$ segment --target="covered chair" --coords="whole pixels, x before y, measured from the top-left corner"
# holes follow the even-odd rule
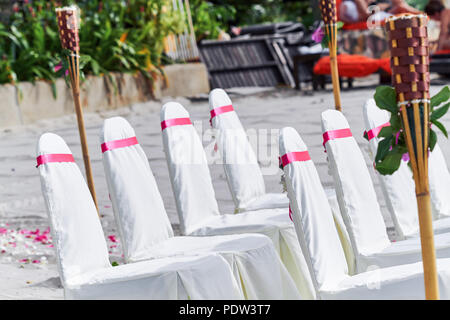
[[[209,103],[211,118],[211,124],[217,131],[217,135],[216,139],[219,151],[222,157],[224,170],[228,185],[238,212],[261,209],[285,208],[287,213],[289,202],[285,193],[266,193],[263,176],[255,154],[237,114],[234,109],[231,99],[223,89],[213,89],[209,95]],[[348,258],[350,262],[350,268],[354,259],[348,234],[340,214],[335,191],[331,188],[325,189],[328,200],[332,206],[336,224]]]
[[[202,253],[218,253],[227,260],[233,271],[237,283],[241,283],[244,296],[249,299],[295,299],[300,297],[295,284],[282,263],[270,239],[264,235],[256,234],[241,234],[197,237],[191,236],[174,236],[161,196],[146,155],[137,140],[134,130],[123,117],[114,117],[104,121],[100,139],[102,144],[103,162],[114,213],[124,248],[126,262],[134,262],[170,256],[187,255]]]
[[[56,253],[58,268],[66,299],[239,299],[243,296],[228,264],[221,256],[213,254],[159,259],[153,261],[113,267],[109,261],[107,246],[96,208],[87,186],[70,150],[61,137],[51,133],[41,135],[37,145],[37,160],[43,195],[49,217]]]
[[[396,230],[400,238],[419,237],[419,228],[417,204],[415,193],[415,186],[411,169],[408,169],[407,162],[402,161],[399,169],[393,175],[383,175],[376,173],[379,178],[383,193]],[[449,216],[450,206],[450,175],[441,150],[437,143],[429,158],[429,181],[431,193],[432,205],[433,214],[435,218],[442,218],[434,221],[433,225],[435,233],[441,233],[450,232],[450,220]],[[373,98],[365,102],[363,113],[366,130],[369,141],[369,150],[372,159],[375,159],[380,138],[377,137],[382,127],[389,125],[389,112],[378,108]]]
[[[393,242],[389,240],[384,222],[369,172],[362,154],[351,132],[347,121],[341,111],[327,110],[322,113],[322,128],[328,160],[335,186],[341,213],[349,234],[356,260],[356,269],[358,273],[366,271],[370,266],[384,267],[421,261],[421,252],[420,239],[416,238]],[[436,254],[438,258],[445,258],[450,257],[450,233],[435,235]]]
[[[189,118],[189,114],[179,103],[169,102],[164,105],[161,110],[161,121],[163,144],[167,162],[182,233],[189,235],[204,236],[247,233],[258,233],[266,235],[271,239],[284,264],[297,285],[303,299],[312,298],[312,285],[304,258],[297,240],[293,224],[286,209],[275,209],[245,212],[238,214],[220,214],[205,153],[200,139]]]
[[[288,208],[289,201],[285,193],[266,193],[264,179],[255,154],[237,114],[234,109],[231,101],[226,92],[222,89],[213,89],[209,95],[209,103],[212,127],[217,130],[217,135],[216,139],[218,148],[223,160],[223,165],[229,188],[237,210],[239,212],[262,209],[281,208]]]
[[[310,157],[306,146],[296,131],[292,128],[285,128],[281,130],[279,147],[284,169],[295,228],[311,274],[317,298],[324,299],[425,299],[423,267],[421,262],[392,267],[377,269],[352,276],[348,274],[347,266],[343,250],[333,221],[333,217],[317,172],[313,162]],[[450,259],[439,259],[437,265],[438,266],[440,295],[442,299],[450,299]]]
[[[209,103],[212,127],[217,130],[217,144],[223,160],[224,166],[224,170],[230,190],[238,212],[263,209],[280,208],[288,208],[289,204],[286,194],[280,193],[266,193],[263,176],[255,154],[237,114],[227,93],[222,89],[213,89],[209,95]],[[329,201],[337,208],[337,202],[335,193],[333,189],[327,189]]]

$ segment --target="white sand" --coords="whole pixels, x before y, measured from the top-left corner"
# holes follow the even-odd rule
[[[35,235],[11,240],[12,231],[40,229],[41,234],[49,225],[41,194],[39,178],[35,165],[35,145],[40,134],[50,131],[62,136],[71,148],[78,166],[84,171],[75,116],[69,116],[57,119],[51,119],[32,125],[0,131],[0,227],[10,231],[0,236],[0,260],[0,299],[62,299],[63,294],[56,266],[53,248],[49,247],[51,241],[34,241]],[[320,117],[322,111],[333,107],[332,92],[319,91],[312,96],[292,90],[275,89],[265,90],[240,89],[231,91],[231,97],[245,129],[279,129],[285,126],[291,126],[297,129],[307,144],[324,186],[332,187],[332,180],[327,172],[326,155],[323,150]],[[85,120],[97,194],[105,236],[118,235],[112,212],[101,162],[101,152],[98,138],[103,119],[116,115],[124,116],[134,126],[139,141],[150,159],[150,164],[155,175],[171,221],[178,234],[178,221],[163,150],[160,132],[159,110],[163,102],[150,102],[118,110],[85,115]],[[373,86],[368,88],[359,88],[342,93],[343,109],[358,142],[364,150],[367,165],[370,170],[372,165],[367,154],[367,142],[362,138],[363,130],[362,107],[365,100],[373,96],[375,90]],[[222,213],[232,213],[234,208],[221,164],[211,164],[211,169],[217,198]],[[206,96],[195,99],[177,99],[190,111],[192,121],[201,121],[204,130],[209,128],[209,111]],[[273,136],[272,141],[259,141],[272,147],[268,152],[274,156],[269,161],[261,161],[262,165],[273,169],[277,164],[277,137]],[[280,172],[275,170],[276,174],[265,176],[267,192],[281,192]],[[371,170],[372,175],[388,228],[392,229],[392,222],[386,211],[378,182]],[[108,239],[111,252],[111,261],[122,263],[120,245]],[[450,159],[450,144],[440,133],[439,143],[447,159]],[[432,93],[438,92],[442,85],[432,86]],[[443,121],[449,128],[450,118],[448,114]],[[205,141],[205,146],[211,146],[210,141]],[[25,262],[19,262],[24,259],[30,259]]]

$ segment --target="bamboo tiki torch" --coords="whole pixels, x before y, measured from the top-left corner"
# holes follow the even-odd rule
[[[430,123],[429,118],[430,99],[429,90],[430,77],[429,72],[429,54],[427,32],[427,16],[407,14],[399,17],[392,17],[387,19],[385,28],[389,36],[389,40],[391,56],[392,82],[395,89],[401,118],[415,183],[416,196],[418,205],[420,232],[426,299],[439,299],[438,282],[436,266],[436,260],[429,189],[428,172],[429,134]]]
[[[321,11],[323,20],[325,25],[325,34],[328,40],[328,44],[330,60],[330,65],[332,81],[335,104],[335,109],[341,111],[342,111],[340,95],[340,88],[338,68],[337,55],[337,28],[336,5],[336,0],[319,0],[319,7]]]
[[[94,185],[86,136],[83,114],[80,97],[80,85],[79,62],[79,37],[78,33],[79,25],[78,9],[76,6],[56,8],[58,27],[62,48],[70,51],[70,55],[67,57],[68,61],[70,79],[77,118],[78,127],[80,136],[84,163],[87,181],[93,199],[98,211],[96,195]]]

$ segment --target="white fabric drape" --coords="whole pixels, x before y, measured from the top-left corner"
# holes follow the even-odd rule
[[[217,135],[216,139],[218,150],[221,154],[223,160],[223,164],[230,191],[238,211],[247,211],[251,210],[288,207],[289,202],[285,194],[266,194],[263,176],[258,163],[257,158],[251,145],[248,140],[247,135],[235,111],[223,113],[212,118],[211,123],[213,128],[217,129]],[[209,106],[211,110],[233,104],[224,90],[220,89],[213,89],[209,95]]]
[[[293,224],[286,209],[251,211],[238,214],[231,214],[219,215],[218,207],[204,150],[198,134],[192,125],[180,125],[167,128],[162,132],[164,148],[175,199],[177,204],[177,210],[183,230],[187,235],[219,235],[241,233],[260,233],[270,237],[279,254],[281,259],[304,299],[312,298],[312,286],[306,264],[296,237]],[[161,121],[177,118],[189,118],[188,112],[178,103],[171,102],[164,105],[161,111]]]
[[[228,264],[222,257],[214,254],[185,257],[169,258],[127,265],[112,267],[109,261],[107,246],[95,205],[78,166],[72,162],[54,162],[40,165],[39,170],[43,195],[51,224],[51,228],[57,259],[59,272],[63,285],[66,299],[236,299],[241,299],[243,296]],[[72,154],[62,138],[54,134],[46,133],[41,136],[37,145],[37,155],[56,154]]]
[[[399,169],[393,175],[382,175],[377,172],[375,173],[379,178],[385,200],[400,239],[419,236],[419,227],[417,205],[415,194],[415,187],[412,172],[408,167],[406,162],[402,161]],[[435,147],[429,158],[429,177],[432,206],[434,217],[442,218],[434,222],[434,229],[435,233],[443,233],[450,232],[450,218],[445,218],[448,214],[447,208],[450,201],[450,183],[448,179],[448,170],[438,144]],[[389,113],[377,107],[374,99],[370,99],[365,102],[363,113],[365,125],[367,131],[385,124],[389,121]],[[372,160],[375,158],[380,138],[374,137],[369,142],[369,149]]]
[[[363,272],[357,275],[349,276],[343,250],[334,223],[332,213],[315,167],[313,161],[304,161],[292,162],[284,167],[287,185],[295,227],[312,276],[318,298],[325,299],[424,299],[424,292],[423,267],[421,262]],[[280,135],[280,155],[292,152],[303,152],[308,150],[306,146],[296,131],[292,128],[283,128]],[[450,299],[450,259],[438,259],[439,285],[441,299]]]
[[[217,115],[210,120],[213,128],[217,130],[217,135],[216,139],[218,150],[221,154],[225,174],[231,194],[238,212],[278,208],[285,208],[288,213],[289,200],[284,193],[266,193],[263,177],[255,154],[237,114],[235,110]],[[349,237],[339,211],[339,207],[334,189],[325,189],[328,200],[332,208],[335,221],[342,242],[345,249],[346,255],[350,269],[354,270],[354,258]],[[223,89],[213,89],[209,95],[209,104],[210,112],[215,109],[227,106],[232,105],[232,101]]]
[[[135,144],[113,149],[103,152],[103,161],[110,194],[117,223],[120,227],[123,244],[127,248],[125,257],[128,262],[133,262],[170,256],[188,255],[211,252],[220,254],[226,259],[232,268],[237,282],[242,284],[243,292],[248,299],[287,299],[300,298],[295,286],[281,262],[270,239],[262,235],[252,234],[241,234],[206,237],[194,237],[190,236],[174,237],[164,205],[146,155],[139,144]],[[101,136],[101,144],[135,137],[135,133],[132,127],[124,118],[116,117],[105,120]]]
[[[332,173],[339,204],[345,225],[349,234],[356,260],[356,269],[358,273],[364,271],[373,266],[384,267],[421,261],[421,252],[420,239],[416,238],[394,242],[390,242],[387,234],[385,225],[370,176],[362,154],[353,136],[329,140],[326,144],[327,154],[331,173]],[[323,132],[349,128],[348,122],[340,111],[328,110],[322,113],[322,126]],[[450,257],[450,233],[435,235],[436,254],[438,258],[445,258]]]

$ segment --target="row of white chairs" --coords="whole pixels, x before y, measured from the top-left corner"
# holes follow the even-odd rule
[[[237,213],[220,215],[203,146],[186,110],[178,103],[167,103],[161,110],[162,138],[178,215],[183,236],[174,237],[162,200],[146,156],[131,126],[125,119],[118,117],[105,120],[100,138],[106,179],[123,247],[126,264],[115,268],[110,266],[104,237],[92,198],[67,146],[60,137],[49,133],[42,135],[38,144],[38,162],[43,192],[52,226],[61,277],[67,298],[228,299],[296,299],[355,298],[423,298],[423,276],[421,269],[420,240],[412,234],[405,240],[390,243],[365,161],[342,113],[330,110],[322,113],[322,123],[330,168],[335,184],[335,190],[324,190],[302,140],[292,128],[282,129],[280,136],[280,156],[285,163],[283,167],[286,177],[288,195],[266,193],[261,171],[243,128],[226,92],[217,88],[210,93],[211,124],[217,129],[217,146],[224,160],[224,168]],[[439,229],[444,233],[435,237],[439,258],[450,258],[450,236],[444,228]],[[439,259],[441,297],[448,297],[446,271],[447,259]],[[332,135],[339,130],[345,135]],[[378,139],[371,139],[371,147]],[[371,122],[368,130],[375,128]],[[294,224],[289,217],[291,211]]]
[[[368,270],[408,264],[421,261],[421,250],[418,229],[418,215],[414,189],[414,182],[409,168],[403,163],[401,169],[392,176],[382,176],[375,172],[380,179],[383,193],[387,197],[388,207],[394,221],[399,220],[409,224],[415,232],[410,232],[407,236],[398,228],[399,224],[395,223],[399,241],[391,242],[388,237],[385,225],[369,173],[362,154],[352,134],[347,121],[342,113],[330,110],[322,113],[322,128],[329,166],[335,186],[338,209],[334,203],[333,192],[325,192],[328,201],[315,196],[315,192],[311,191],[308,181],[304,181],[304,186],[307,190],[307,199],[319,204],[331,205],[332,219],[347,265],[346,274],[351,275],[361,274]],[[441,151],[438,144],[430,156],[430,184],[435,218],[434,225],[436,233],[443,233],[435,237],[438,258],[449,258],[450,250],[450,228],[448,224],[450,213],[450,175]],[[218,130],[218,145],[220,150],[228,149],[237,154],[242,154],[244,150],[251,149],[246,139],[242,138],[241,150],[234,149],[230,146],[241,145],[235,143],[236,130],[244,131],[233,108],[227,107],[229,111],[214,117],[211,124]],[[380,129],[389,119],[389,114],[376,106],[374,100],[370,99],[366,102],[363,112],[367,131],[372,134],[370,139],[371,157],[375,157],[378,140],[377,135]],[[227,164],[224,158],[224,167],[227,178],[233,177],[235,183],[229,183],[230,189],[237,185],[244,184],[248,187],[258,185],[258,179],[253,181],[254,171],[247,175],[245,181],[241,177],[245,175],[244,170],[239,171],[239,165]],[[317,270],[312,269],[310,258],[314,260],[321,254],[308,252],[308,244],[301,240],[301,225],[299,221],[296,225],[303,253],[310,268],[310,273],[315,288],[314,297],[319,298],[330,297],[329,293],[322,295],[315,278]],[[384,291],[373,291],[369,296],[361,295],[360,298],[404,298],[423,297],[423,290],[406,290],[402,293],[398,292],[392,295],[385,295]],[[210,110],[218,109],[222,106],[231,105],[231,101],[223,90],[217,89],[210,94]],[[401,274],[391,270],[386,273],[379,270],[376,274],[380,286],[382,278],[392,272],[392,281]],[[313,221],[314,210],[308,210],[303,222]],[[280,136],[280,158],[287,152],[283,148],[283,132]],[[336,239],[327,242],[329,247],[335,252]],[[288,187],[288,191],[291,207],[295,202]],[[340,277],[336,275],[329,278],[335,283],[339,282]],[[341,297],[358,298],[357,292]],[[320,240],[327,239],[327,232],[320,234]],[[253,169],[258,172],[258,164],[254,160]],[[308,201],[304,199],[296,204],[302,206]],[[312,239],[314,247],[318,245],[318,239]],[[234,188],[233,194],[239,194],[239,188]],[[308,230],[307,237],[311,236],[313,231]],[[446,263],[440,260],[440,268]],[[338,262],[330,259],[331,265]],[[445,283],[441,287],[445,294]],[[423,287],[423,281],[417,283]],[[226,137],[227,133],[234,138]],[[235,200],[237,208],[239,201]],[[401,187],[406,184],[408,188]],[[374,273],[369,275],[373,278]]]

